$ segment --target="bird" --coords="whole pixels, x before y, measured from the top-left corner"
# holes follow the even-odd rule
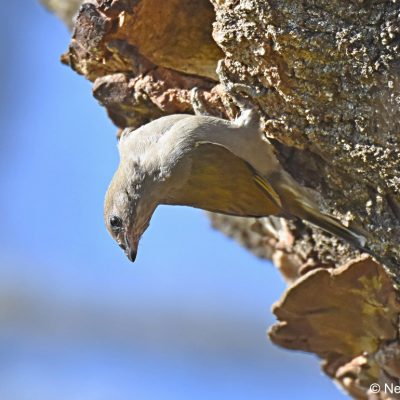
[[[260,116],[254,108],[243,109],[239,117],[232,121],[208,115],[177,114],[161,117],[136,129],[124,128],[118,143],[120,162],[106,193],[104,207],[105,224],[109,232],[133,263],[136,258],[140,239],[148,227],[153,214],[158,205],[175,205],[190,206],[212,212],[244,217],[263,217],[273,215],[288,218],[299,218],[345,240],[360,249],[364,249],[366,237],[361,229],[347,228],[336,218],[320,211],[310,193],[297,183],[278,161],[273,146],[260,127]]]

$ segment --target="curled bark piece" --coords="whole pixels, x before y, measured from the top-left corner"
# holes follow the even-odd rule
[[[211,32],[214,13],[211,4],[206,0],[171,0],[163,3],[156,0],[128,1],[116,0],[112,1],[102,0],[96,4],[88,3],[83,4],[77,16],[69,51],[62,58],[63,62],[69,65],[76,71],[94,82],[94,95],[106,108],[111,119],[119,127],[138,126],[162,115],[192,111],[189,92],[194,86],[208,92],[210,101],[220,103],[210,91],[215,85],[216,74],[215,70],[217,62],[223,55],[211,38]]]
[[[271,328],[269,334],[272,341],[283,347],[316,353],[323,359],[325,372],[337,379],[349,392],[362,391],[365,399],[371,383],[382,382],[382,373],[393,378],[399,378],[399,369],[396,357],[399,353],[397,341],[399,332],[398,319],[400,304],[397,299],[397,293],[390,278],[382,267],[369,257],[362,257],[341,267],[334,269],[319,268],[309,272],[290,286],[280,301],[274,306],[273,311],[279,322]]]

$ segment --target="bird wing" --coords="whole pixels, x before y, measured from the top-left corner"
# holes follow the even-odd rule
[[[202,142],[192,148],[189,153],[181,163],[186,163],[190,160],[190,172],[179,190],[175,191],[172,198],[166,199],[165,204],[185,205],[220,213],[238,216],[257,217],[281,214],[280,198],[266,180],[261,178],[247,162],[235,155],[223,146],[214,143]],[[187,168],[179,163],[174,168]]]
[[[255,183],[264,191],[266,195],[270,197],[270,199],[274,202],[281,208],[282,208],[282,203],[280,198],[278,194],[265,178],[264,179],[261,175],[255,174],[253,180],[254,178]]]

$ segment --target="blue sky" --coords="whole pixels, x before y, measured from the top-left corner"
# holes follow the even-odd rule
[[[273,394],[273,399],[308,398],[340,399],[345,397],[319,371],[318,362],[312,357],[277,349],[267,341],[265,331],[274,319],[269,310],[286,287],[278,273],[270,263],[258,259],[211,227],[203,211],[179,207],[161,207],[156,211],[149,229],[143,238],[136,263],[132,265],[109,236],[103,224],[102,213],[104,194],[118,162],[115,134],[116,130],[91,94],[91,83],[59,63],[59,56],[68,48],[69,34],[63,24],[33,1],[16,0],[2,4],[4,18],[0,30],[2,61],[0,69],[1,185],[0,277],[3,293],[11,293],[23,306],[23,314],[9,313],[1,319],[0,356],[0,397],[12,400],[24,400],[29,398],[54,399],[174,399],[197,398],[264,399]],[[137,338],[122,346],[124,324],[112,319],[122,309],[137,330]],[[99,332],[93,333],[85,323],[93,316]],[[76,317],[76,310],[82,313],[85,324]],[[287,388],[287,378],[289,373],[294,384]]]

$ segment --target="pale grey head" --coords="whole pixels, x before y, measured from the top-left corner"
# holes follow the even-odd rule
[[[175,189],[173,184],[165,185],[170,175],[170,169],[163,166],[158,156],[157,143],[159,139],[174,122],[187,117],[183,114],[161,118],[134,130],[128,128],[123,131],[119,144],[120,164],[111,182],[106,194],[104,208],[104,218],[107,229],[132,262],[136,259],[138,244],[142,235],[149,225],[152,216],[156,208],[167,197],[167,191]],[[179,181],[179,173],[175,176]],[[171,167],[174,163],[168,162]]]
[[[114,176],[109,187],[105,198],[104,213],[105,224],[109,232],[126,254],[129,259],[134,262],[136,258],[139,241],[142,235],[149,225],[153,212],[159,203],[158,198],[154,198],[154,194],[158,194],[158,190],[149,190],[149,184],[153,179],[153,172],[147,170],[136,161],[121,162]]]

